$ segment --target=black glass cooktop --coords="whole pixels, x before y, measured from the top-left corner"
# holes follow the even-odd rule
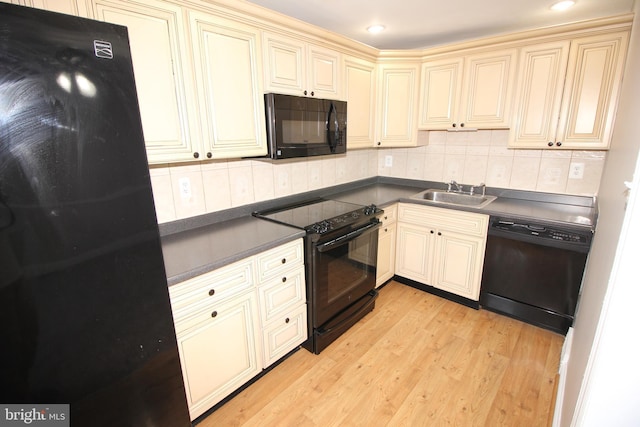
[[[367,218],[380,211],[373,206],[364,206],[356,204],[332,200],[317,199],[300,204],[256,213],[255,216],[283,224],[292,226],[310,231],[315,224],[321,223],[327,221],[332,223],[335,227],[343,223],[346,225]]]

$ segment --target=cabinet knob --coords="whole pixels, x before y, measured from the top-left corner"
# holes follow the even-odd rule
[[[306,95],[307,95],[307,90],[304,90],[303,94]]]
[[[438,232],[437,235],[440,236],[443,234],[440,232]]]
[[[464,123],[462,123],[461,122],[460,127],[464,127]]]
[[[286,262],[286,258],[283,258],[281,261],[282,264],[285,264]]]
[[[562,142],[558,141],[557,143],[556,141],[556,146],[558,146],[558,147],[562,145]]]
[[[457,126],[456,123],[453,123],[452,126],[454,128]]]
[[[194,152],[193,155],[194,158],[198,159],[200,155],[199,154],[198,152]]]
[[[284,284],[287,280],[287,278],[286,277],[282,277],[282,281]]]
[[[387,232],[389,230],[386,228],[385,227],[384,232]]]
[[[211,317],[214,318],[218,315],[217,311],[213,311],[211,314]]]
[[[384,216],[385,221],[388,217],[386,216]]]
[[[288,324],[290,321],[289,317],[288,319],[287,317],[285,320],[285,324],[286,322]]]
[[[210,289],[208,293],[210,295],[208,296],[213,296],[215,294],[215,290],[214,289]]]
[[[206,156],[208,157],[206,158],[210,158],[208,159],[212,158],[212,154],[211,152],[207,152]]]
[[[434,230],[430,230],[430,233],[433,234],[434,234]]]
[[[381,144],[380,140],[378,143],[377,141],[377,145],[380,146]]]
[[[315,95],[313,91],[311,92],[311,96],[314,96]]]
[[[554,143],[550,141],[549,143],[548,141],[548,146],[551,147],[555,144]]]

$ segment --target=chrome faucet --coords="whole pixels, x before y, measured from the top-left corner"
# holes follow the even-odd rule
[[[486,186],[484,183],[482,183],[476,186],[470,186],[469,194],[472,195],[474,195],[475,188],[477,187],[481,189],[481,195],[484,196],[485,196]]]
[[[447,184],[447,192],[451,192],[453,187],[455,187],[455,190],[453,191],[461,193],[463,192],[462,187],[460,184],[458,184],[454,179]]]

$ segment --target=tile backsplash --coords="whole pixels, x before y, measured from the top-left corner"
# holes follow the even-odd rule
[[[485,182],[486,186],[591,196],[597,193],[606,155],[605,151],[535,150],[516,150],[507,148],[508,131],[503,130],[472,132],[446,132],[442,131],[420,132],[419,138],[428,138],[428,144],[417,148],[352,150],[345,155],[280,161],[262,160],[243,160],[211,161],[188,164],[155,165],[150,170],[158,221],[162,223],[316,189],[376,176],[383,176],[445,182],[452,180],[466,184],[478,184]]]

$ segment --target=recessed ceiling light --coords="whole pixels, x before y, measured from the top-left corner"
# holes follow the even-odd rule
[[[571,7],[575,4],[575,0],[565,0],[556,3],[550,7],[552,10],[561,11],[565,10]]]
[[[385,26],[381,25],[377,24],[379,25],[374,25],[367,27],[367,31],[370,33],[375,34],[382,32],[385,28]]]

